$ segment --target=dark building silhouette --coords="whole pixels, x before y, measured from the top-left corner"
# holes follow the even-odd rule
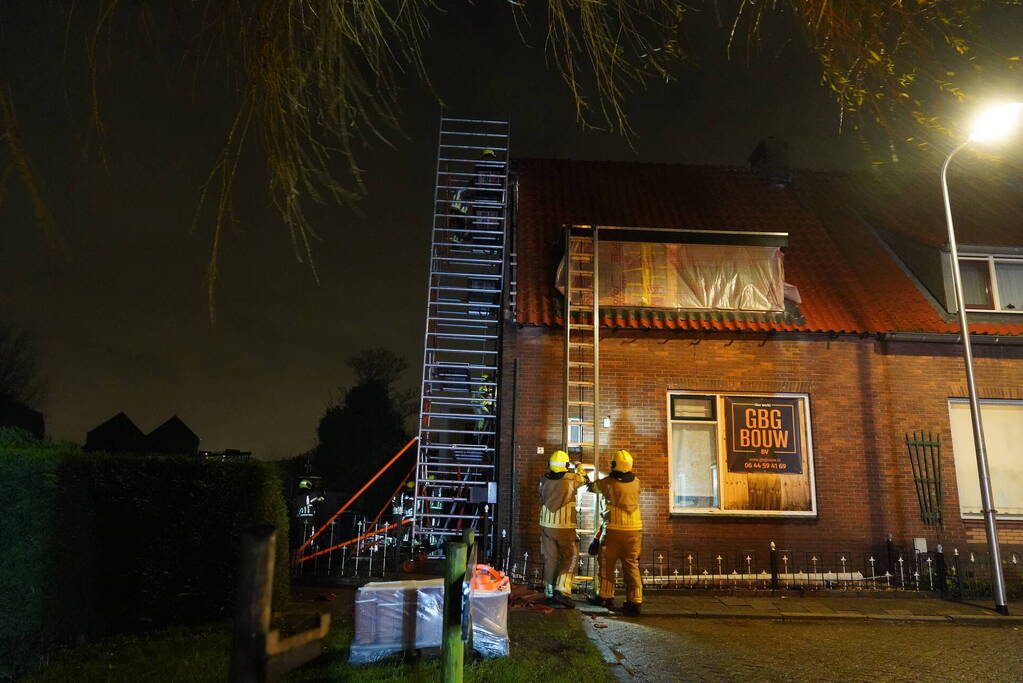
[[[89,451],[124,452],[137,452],[143,449],[143,443],[146,437],[130,418],[125,413],[120,412],[88,432],[83,450]]]
[[[43,414],[17,401],[0,399],[0,427],[13,427],[27,431],[37,438],[42,439],[45,433],[45,426]]]
[[[175,415],[144,437],[142,450],[148,453],[197,455],[200,438],[181,420]]]

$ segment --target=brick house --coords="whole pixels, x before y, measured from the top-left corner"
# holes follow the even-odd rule
[[[598,412],[578,419],[600,426],[598,453],[579,446],[583,462],[594,457],[603,472],[616,448],[630,449],[643,487],[644,563],[660,554],[673,567],[688,553],[766,551],[770,542],[804,553],[877,553],[889,535],[901,546],[925,536],[933,548],[937,532],[924,524],[905,440],[908,432],[940,434],[945,546],[984,545],[975,462],[937,175],[884,181],[822,172],[798,172],[782,179],[742,168],[526,159],[517,161],[513,223],[517,267],[511,310],[502,345],[500,482],[497,525],[509,531],[513,553],[538,557],[536,486],[552,450],[587,438],[565,424],[573,376],[566,373],[564,289],[573,287],[565,245],[577,235],[599,245],[599,352]],[[983,408],[1003,547],[1018,551],[1023,542],[1023,455],[1014,449],[1023,439],[1023,192],[1004,182],[969,183],[953,176],[953,198]],[[739,262],[737,291],[753,291],[752,297],[714,294]],[[569,316],[573,327],[593,326],[584,307]],[[687,282],[699,270],[702,286]]]

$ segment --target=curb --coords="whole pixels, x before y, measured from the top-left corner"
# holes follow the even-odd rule
[[[987,615],[981,614],[975,615],[961,614],[949,615],[949,618],[953,621],[959,623],[978,625],[998,625],[1005,624],[1018,625],[1023,624],[1023,616],[1017,616]]]
[[[753,612],[721,612],[717,611],[703,612],[688,611],[668,612],[647,611],[636,622],[640,622],[645,618],[674,618],[729,619],[794,621],[841,621],[905,623],[909,622],[1001,626],[1016,626],[1023,625],[1023,616],[1015,616],[954,614],[936,615],[898,615],[894,614],[781,612],[775,613]],[[600,615],[605,617],[622,618],[619,614],[608,613]]]
[[[865,616],[870,620],[896,622],[910,621],[915,622],[927,622],[950,623],[952,619],[952,615],[902,615],[880,614],[869,614]]]
[[[595,627],[591,619],[582,619],[583,624],[583,628],[588,638],[597,648],[606,664],[612,667],[621,667],[621,672],[631,678],[636,675],[636,670],[629,662],[622,652],[613,648],[605,642],[602,636]],[[580,612],[581,617],[587,616],[582,612]]]

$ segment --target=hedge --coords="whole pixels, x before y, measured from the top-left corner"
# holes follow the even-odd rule
[[[106,635],[178,624],[198,623],[227,618],[233,606],[239,531],[252,523],[271,523],[279,530],[274,585],[275,609],[289,599],[287,515],[276,467],[259,461],[227,462],[185,457],[112,455],[81,452],[75,445],[34,441],[26,433],[0,429],[0,549],[0,679],[25,670],[52,648]]]

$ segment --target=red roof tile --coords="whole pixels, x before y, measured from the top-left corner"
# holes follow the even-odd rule
[[[615,318],[606,311],[602,324],[609,327],[663,329],[875,333],[895,331],[924,332],[956,332],[959,326],[945,320],[900,267],[863,220],[849,208],[858,200],[847,175],[800,171],[793,187],[779,187],[752,176],[747,169],[663,164],[523,159],[514,162],[518,177],[517,239],[518,261],[517,319],[521,324],[562,325],[554,275],[561,254],[557,250],[564,225],[587,224],[655,228],[784,232],[790,234],[785,261],[786,281],[797,286],[801,297],[802,322],[731,319],[727,314],[693,319],[672,310],[643,309]],[[1023,324],[971,324],[971,331],[992,334],[1023,334]]]
[[[939,177],[938,173],[897,173],[881,172],[875,177],[862,176],[850,178],[850,186],[854,187],[861,213],[878,227],[902,233],[922,244],[940,247],[947,247],[947,232]],[[949,193],[955,224],[957,243],[961,245],[1006,246],[1023,246],[1023,188],[1019,178],[986,172],[979,175],[961,171],[955,163],[948,172]]]

